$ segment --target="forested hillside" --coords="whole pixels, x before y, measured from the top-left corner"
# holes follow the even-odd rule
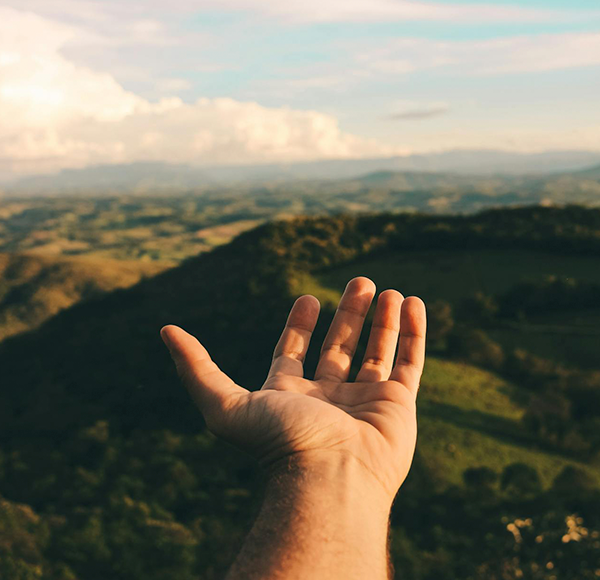
[[[57,314],[36,330],[0,342],[0,432],[3,442],[0,452],[0,577],[94,580],[220,578],[249,525],[260,496],[260,476],[252,461],[206,433],[197,413],[179,385],[157,331],[165,324],[175,322],[202,339],[217,362],[241,384],[258,389],[267,369],[273,347],[295,295],[313,291],[325,305],[306,367],[311,371],[337,297],[350,275],[371,275],[381,290],[391,285],[406,293],[420,293],[429,305],[429,356],[419,401],[420,432],[415,465],[394,506],[392,552],[399,579],[595,578],[600,567],[600,409],[600,373],[592,355],[598,338],[585,321],[597,316],[600,284],[600,210],[577,207],[555,208],[530,207],[464,216],[429,216],[414,214],[303,218],[262,225],[219,247],[130,287],[92,298]],[[587,350],[579,359],[556,352],[574,335]]]

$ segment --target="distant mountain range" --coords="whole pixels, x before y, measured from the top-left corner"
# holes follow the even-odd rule
[[[32,195],[92,194],[174,194],[229,186],[269,184],[312,180],[340,180],[353,179],[369,174],[373,176],[392,172],[451,173],[463,176],[540,176],[568,172],[581,172],[581,177],[591,178],[600,173],[600,153],[581,151],[558,151],[530,154],[524,154],[490,150],[458,150],[439,153],[386,158],[332,160],[287,164],[201,167],[153,162],[141,162],[129,164],[92,166],[81,169],[66,169],[56,174],[27,177],[4,185],[0,190],[5,196]]]

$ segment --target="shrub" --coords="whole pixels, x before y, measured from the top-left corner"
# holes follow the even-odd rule
[[[429,341],[435,343],[439,343],[447,337],[454,327],[454,319],[451,305],[447,302],[442,300],[438,300],[429,304],[427,308],[428,327],[427,332]]]
[[[482,330],[460,327],[451,334],[448,347],[451,354],[482,367],[489,368],[496,370],[502,368],[504,361],[504,353],[502,347],[492,339]]]
[[[587,471],[575,466],[569,465],[564,468],[556,477],[553,482],[552,490],[561,494],[565,494],[569,495],[573,494],[586,493],[592,491],[596,488],[596,484]]]
[[[542,489],[541,481],[536,469],[533,467],[523,463],[514,463],[507,466],[502,473],[501,478],[501,489],[508,494],[520,498],[534,496],[540,493]]]
[[[462,318],[471,322],[485,325],[494,321],[498,313],[499,308],[495,298],[478,291],[476,294],[463,300],[460,310]]]
[[[498,479],[498,474],[489,467],[483,466],[482,467],[470,468],[466,469],[463,474],[463,479],[467,487],[477,491],[490,490],[494,487]]]

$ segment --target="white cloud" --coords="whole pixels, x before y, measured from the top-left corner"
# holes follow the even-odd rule
[[[178,78],[167,78],[165,79],[159,79],[156,84],[159,91],[169,93],[177,93],[181,91],[185,91],[191,89],[192,85],[190,81],[186,79]]]
[[[411,141],[412,153],[429,153],[436,151],[485,149],[497,149],[525,153],[537,153],[547,151],[591,151],[600,152],[600,125],[596,122],[566,129],[549,126],[545,128],[518,127],[510,126],[504,129],[496,127],[487,127],[483,128],[466,126],[458,130],[433,130],[412,136]]]
[[[0,36],[0,156],[3,172],[18,173],[47,171],[96,163],[130,162],[140,160],[155,160],[196,163],[246,163],[371,156],[392,154],[397,150],[341,131],[334,117],[314,111],[264,107],[256,103],[236,101],[228,98],[202,99],[188,105],[175,96],[152,102],[126,90],[109,75],[73,64],[62,55],[61,48],[78,35],[78,29],[27,13],[0,7],[0,17],[8,34]],[[184,88],[182,79],[168,79],[172,84]]]
[[[527,23],[554,22],[580,22],[600,15],[600,9],[580,10],[563,10],[517,6],[496,4],[491,0],[487,3],[464,2],[444,3],[413,0],[293,0],[280,1],[274,0],[172,0],[167,4],[162,0],[131,0],[127,2],[120,0],[56,0],[49,2],[45,0],[3,0],[5,5],[32,11],[51,17],[65,16],[71,21],[92,21],[96,23],[107,22],[111,20],[151,19],[166,14],[185,14],[215,11],[220,12],[235,12],[269,17],[289,22],[360,22],[411,21],[447,21],[468,23],[491,22]]]
[[[481,51],[479,58],[478,69],[481,73],[495,74],[499,73],[544,71],[589,66],[600,66],[600,33],[573,33],[511,38],[506,40],[495,40],[480,44],[474,48]]]
[[[197,5],[199,9],[208,8],[255,11],[289,21],[310,22],[382,22],[391,20],[396,21],[447,21],[468,23],[483,22],[563,22],[567,19],[581,20],[590,14],[599,15],[599,10],[576,13],[556,10],[530,8],[515,6],[505,6],[496,4],[456,3],[451,4],[405,0],[296,0],[281,2],[269,0],[206,0]]]
[[[444,102],[427,102],[399,101],[393,105],[392,112],[383,118],[387,120],[416,120],[427,119],[440,116],[446,113],[450,110],[449,104]]]
[[[448,41],[442,42],[419,38],[396,39],[384,45],[369,49],[361,49],[356,56],[357,64],[371,69],[374,73],[395,74],[402,74],[425,69],[445,69],[463,74],[473,74],[477,75],[537,72],[600,65],[600,33],[564,33],[514,37],[479,41]]]

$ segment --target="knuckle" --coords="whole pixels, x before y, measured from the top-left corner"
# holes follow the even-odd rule
[[[372,357],[369,357],[365,358],[364,363],[365,364],[376,366],[386,367],[387,366],[386,362],[383,358],[371,356]]]
[[[354,349],[348,345],[344,343],[330,343],[330,344],[323,346],[323,353],[327,352],[340,353],[347,356],[352,357],[354,354]]]

